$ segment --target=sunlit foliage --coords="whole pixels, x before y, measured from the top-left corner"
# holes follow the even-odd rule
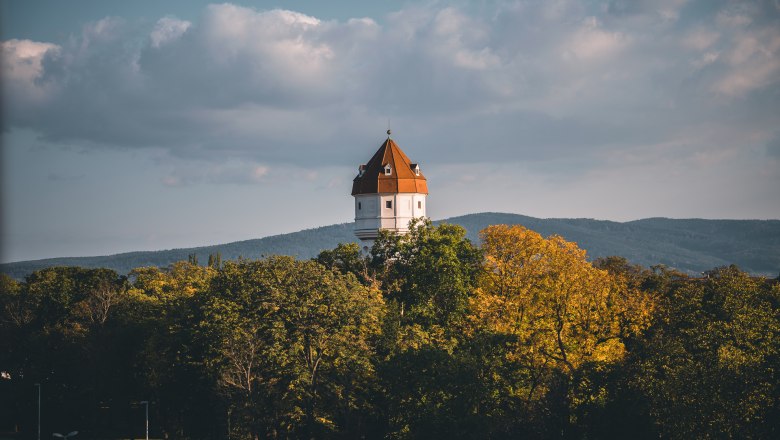
[[[661,266],[643,269],[618,256],[589,261],[584,250],[558,236],[545,237],[519,226],[492,226],[482,231],[480,247],[469,241],[461,227],[424,221],[412,224],[408,235],[382,234],[367,254],[354,244],[343,244],[309,261],[277,256],[256,260],[223,261],[215,254],[202,267],[195,256],[165,268],[139,267],[124,277],[110,270],[61,267],[42,269],[19,281],[0,275],[0,432],[18,429],[20,438],[32,438],[36,423],[35,383],[42,389],[43,432],[78,430],[83,438],[138,438],[143,432],[141,401],[149,401],[152,437],[186,439],[330,438],[777,438],[780,428],[780,281],[751,277],[735,267],[721,267],[695,278]]]

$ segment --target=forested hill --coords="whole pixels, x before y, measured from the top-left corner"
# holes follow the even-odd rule
[[[557,234],[587,250],[590,258],[614,255],[626,257],[629,261],[646,266],[661,264],[691,273],[698,273],[719,266],[735,264],[747,272],[760,275],[777,276],[780,271],[780,220],[717,220],[653,218],[621,223],[610,221],[586,219],[541,219],[514,214],[496,213],[478,213],[437,221],[458,224],[467,229],[469,239],[477,240],[479,231],[488,225],[499,224],[519,224],[545,235]],[[352,231],[353,225],[349,223],[327,226],[298,232],[211,246],[169,250],[132,252],[106,256],[57,258],[0,264],[0,271],[20,280],[32,271],[51,266],[107,267],[124,274],[135,267],[152,266],[166,266],[174,261],[187,260],[190,254],[196,254],[203,265],[210,254],[221,253],[223,260],[243,257],[252,259],[272,255],[294,255],[304,259],[316,256],[321,250],[334,248],[338,243],[356,241]]]

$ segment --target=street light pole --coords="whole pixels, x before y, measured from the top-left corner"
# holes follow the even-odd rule
[[[147,401],[141,401],[140,403],[145,405],[145,410],[146,428],[145,426],[146,432],[146,440],[149,440],[149,417],[148,413],[149,407],[149,402]]]
[[[40,383],[36,383],[34,384],[37,388],[38,394],[38,417],[37,436],[37,440],[41,440],[41,387]]]

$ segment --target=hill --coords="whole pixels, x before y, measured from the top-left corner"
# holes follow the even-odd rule
[[[476,242],[480,229],[493,224],[520,224],[544,235],[558,234],[587,250],[590,259],[619,254],[634,263],[646,266],[662,264],[690,273],[698,273],[719,266],[735,264],[747,272],[758,275],[777,276],[780,271],[780,220],[716,220],[652,218],[627,222],[618,222],[588,219],[542,219],[514,214],[498,213],[479,213],[450,218],[435,223],[447,222],[463,226],[468,232],[469,238]],[[107,267],[124,274],[136,267],[149,266],[166,266],[173,262],[187,259],[188,255],[195,253],[201,262],[205,262],[210,254],[220,252],[224,261],[241,257],[253,259],[275,254],[294,255],[300,258],[311,258],[323,250],[334,248],[338,243],[356,241],[352,231],[352,223],[328,226],[291,233],[218,245],[172,250],[132,252],[106,256],[56,258],[1,264],[0,271],[19,279],[38,269],[60,265],[69,265],[87,267]]]

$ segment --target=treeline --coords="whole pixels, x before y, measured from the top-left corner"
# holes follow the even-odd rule
[[[17,438],[36,438],[38,394],[41,390],[42,435],[79,430],[79,438],[141,437],[144,429],[144,400],[149,402],[151,437],[178,439],[364,438],[780,438],[780,283],[750,276],[733,266],[714,269],[699,279],[663,267],[643,268],[616,256],[588,263],[583,250],[557,236],[546,238],[520,226],[490,226],[481,232],[482,247],[473,246],[460,226],[417,223],[406,236],[382,235],[367,256],[354,244],[340,245],[310,261],[278,256],[257,260],[222,261],[214,255],[206,266],[183,261],[166,268],[138,267],[126,278],[110,270],[57,267],[36,271],[22,282],[0,277],[0,431]]]

